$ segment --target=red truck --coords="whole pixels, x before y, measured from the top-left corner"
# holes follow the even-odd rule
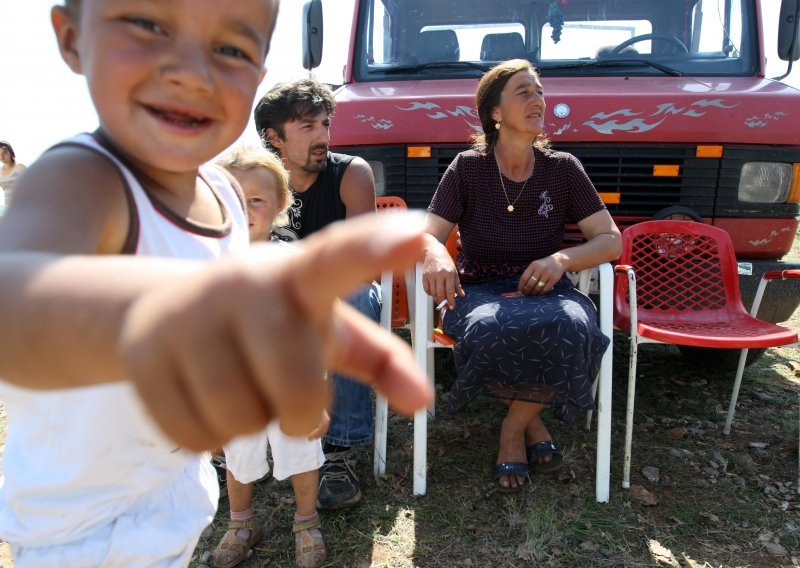
[[[742,292],[748,304],[763,271],[800,266],[782,262],[797,234],[800,197],[800,91],[765,75],[766,56],[762,7],[777,0],[437,0],[326,0],[325,14],[353,4],[349,49],[341,80],[334,90],[338,105],[331,132],[331,145],[334,150],[363,157],[374,169],[378,194],[401,196],[411,207],[426,208],[444,171],[456,154],[469,146],[470,135],[480,128],[473,98],[478,78],[501,59],[528,58],[539,69],[547,101],[546,128],[553,147],[574,154],[581,162],[620,228],[651,218],[686,216],[726,229],[732,237],[740,265]],[[799,0],[783,0],[779,13],[777,46],[767,46],[790,66],[800,55],[798,32]],[[322,0],[310,0],[304,10],[304,66],[311,71],[322,61],[323,15]],[[787,320],[800,302],[800,289],[788,285],[765,301],[758,315],[774,323]],[[567,239],[580,238],[573,229]]]

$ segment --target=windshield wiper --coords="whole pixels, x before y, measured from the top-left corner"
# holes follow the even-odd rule
[[[683,72],[668,66],[645,59],[634,59],[626,58],[624,59],[606,59],[586,61],[577,63],[564,64],[549,66],[539,64],[538,68],[542,71],[578,69],[597,67],[626,67],[649,66],[659,70],[666,74],[678,77],[683,76]]]
[[[399,74],[408,73],[413,73],[419,71],[442,69],[455,69],[462,68],[475,69],[484,72],[488,71],[493,66],[480,64],[470,61],[449,61],[447,62],[430,62],[418,64],[398,66],[385,69],[374,69],[367,72],[372,73]]]

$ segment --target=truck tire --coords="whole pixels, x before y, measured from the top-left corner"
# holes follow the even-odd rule
[[[740,354],[740,350],[736,349],[722,349],[685,346],[679,345],[678,348],[685,359],[690,363],[699,367],[729,371],[735,372],[738,364]],[[749,349],[745,364],[746,367],[750,366],[762,356],[766,350],[765,348]]]
[[[656,220],[689,220],[702,223],[705,220],[696,211],[688,207],[679,205],[673,205],[662,209],[653,214],[652,218]]]

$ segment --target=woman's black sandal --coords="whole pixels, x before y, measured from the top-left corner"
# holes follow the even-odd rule
[[[550,473],[556,471],[562,467],[563,463],[563,455],[559,446],[553,440],[546,440],[528,446],[526,450],[527,459],[531,469],[538,473]],[[552,459],[544,463],[539,460],[546,455],[551,455]]]
[[[521,462],[504,462],[496,466],[494,472],[494,482],[500,492],[507,493],[514,493],[520,490],[529,477],[528,470],[528,464]],[[499,483],[499,479],[504,476],[513,476],[523,477],[524,481],[521,485],[513,486],[504,486]]]

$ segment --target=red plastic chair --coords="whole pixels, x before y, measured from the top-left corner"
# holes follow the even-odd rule
[[[639,223],[624,230],[622,238],[623,253],[615,270],[614,319],[615,327],[630,334],[630,352],[623,487],[630,487],[630,467],[638,343],[665,343],[689,346],[742,349],[724,433],[729,433],[748,349],[788,345],[797,341],[797,332],[758,319],[745,310],[740,296],[737,265],[730,237],[725,231],[712,226],[690,221],[662,220]]]
[[[769,271],[764,274],[761,279],[758,286],[750,313],[754,316],[758,313],[758,310],[766,288],[769,282],[800,278],[800,270],[796,269],[790,269],[788,270],[779,270]],[[797,493],[800,493],[800,448],[798,454],[798,472]],[[728,413],[728,418],[726,422],[726,428],[730,429],[730,423],[733,417],[732,405]],[[737,382],[734,387],[734,392],[733,399],[737,398],[740,382]],[[745,348],[744,352],[746,357],[747,350]]]

